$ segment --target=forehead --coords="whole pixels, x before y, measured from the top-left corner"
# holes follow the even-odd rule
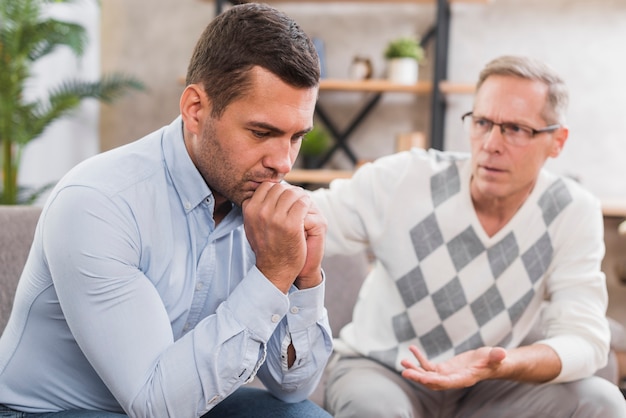
[[[545,108],[548,90],[548,86],[543,82],[535,80],[531,80],[513,76],[494,75],[487,78],[476,93],[474,105],[474,112],[482,116],[487,116],[505,118],[508,120],[527,119],[533,119],[540,116]]]
[[[254,103],[262,108],[266,108],[269,106],[276,106],[288,108],[298,111],[307,112],[313,112],[317,98],[318,90],[317,86],[309,88],[297,88],[286,83],[277,76],[269,71],[259,67],[256,67],[251,70],[251,85],[244,96],[240,100]]]

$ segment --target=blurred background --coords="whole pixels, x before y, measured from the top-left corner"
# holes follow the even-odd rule
[[[571,98],[569,113],[570,138],[561,156],[547,164],[553,171],[576,178],[590,191],[603,200],[626,200],[626,56],[622,42],[626,37],[626,0],[494,0],[487,2],[452,2],[447,76],[450,82],[474,83],[482,67],[491,59],[504,54],[524,54],[542,59],[562,74],[570,88]],[[87,53],[79,61],[62,49],[38,65],[31,88],[33,95],[71,74],[93,79],[103,72],[120,71],[136,76],[146,84],[148,91],[129,95],[110,106],[86,101],[75,115],[57,123],[26,148],[19,182],[34,186],[56,181],[75,164],[96,153],[130,142],[168,123],[178,115],[178,103],[188,60],[197,38],[216,13],[216,2],[197,0],[102,0],[84,0],[67,4],[52,4],[49,13],[63,19],[79,22],[89,29],[90,43]],[[374,79],[385,76],[384,48],[390,40],[405,35],[424,36],[435,23],[436,9],[434,2],[399,3],[307,2],[294,0],[275,4],[294,18],[308,34],[323,42],[326,77],[336,79],[350,78],[350,67],[355,56],[366,57],[371,61]],[[370,160],[394,152],[397,135],[419,131],[430,137],[430,94],[384,93],[380,102],[347,140],[360,160]],[[605,262],[612,302],[609,312],[626,324],[625,287],[621,283],[619,265],[626,254],[625,237],[617,235],[618,215],[606,218],[606,240],[609,250]],[[468,146],[461,127],[460,116],[472,107],[472,93],[446,94],[444,149],[466,151]],[[322,91],[319,101],[339,127],[345,127],[372,93]],[[427,81],[433,78],[433,41],[426,44],[426,59],[420,66],[420,80]],[[351,169],[352,163],[339,151],[328,164],[329,168]]]

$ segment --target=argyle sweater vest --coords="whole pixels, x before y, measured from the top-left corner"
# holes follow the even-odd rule
[[[418,158],[411,157],[410,163],[400,161],[408,156],[392,156],[385,162],[363,168],[339,199],[354,199],[356,203],[348,203],[359,215],[359,227],[363,227],[376,261],[360,292],[351,323],[342,329],[336,346],[338,351],[360,353],[398,370],[403,370],[400,360],[413,357],[407,346],[416,344],[432,362],[442,361],[464,351],[484,346],[517,347],[536,320],[546,293],[546,280],[553,266],[556,243],[563,239],[563,226],[560,221],[566,211],[588,210],[589,204],[577,209],[572,205],[574,193],[589,203],[590,199],[573,181],[555,176],[543,171],[528,199],[506,226],[492,237],[487,236],[478,220],[469,194],[470,166],[468,156],[431,151]],[[344,219],[348,226],[343,227],[344,238],[336,238],[330,222],[327,247],[331,254],[341,245],[348,247],[352,220]],[[338,197],[342,184],[338,182],[334,197]],[[373,194],[369,204],[367,194]]]

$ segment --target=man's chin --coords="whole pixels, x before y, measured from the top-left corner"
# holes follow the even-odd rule
[[[242,207],[244,202],[252,198],[254,194],[254,191],[247,191],[242,193],[242,194],[235,197],[230,201],[237,206]]]

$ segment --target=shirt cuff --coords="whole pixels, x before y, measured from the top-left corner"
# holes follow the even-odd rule
[[[290,332],[297,332],[308,328],[317,324],[325,314],[324,304],[325,290],[325,276],[322,271],[322,282],[318,285],[314,287],[301,290],[293,287],[288,296],[289,300],[289,311],[287,314],[287,319]]]
[[[234,317],[238,321],[253,334],[258,336],[261,341],[267,342],[289,309],[289,299],[260,272],[254,265],[244,279],[234,290],[225,302]]]

